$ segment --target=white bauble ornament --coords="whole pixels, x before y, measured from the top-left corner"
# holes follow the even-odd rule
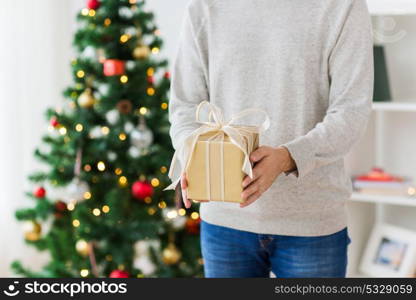
[[[156,267],[149,256],[139,256],[133,260],[133,266],[136,268],[141,270],[143,274],[147,276],[152,274],[156,271]]]
[[[131,18],[133,16],[133,12],[130,8],[126,7],[120,7],[119,10],[119,15],[122,17],[127,18]]]
[[[118,110],[114,109],[107,112],[105,116],[107,121],[110,125],[115,125],[119,119],[120,115]]]
[[[153,39],[152,35],[145,35],[147,36],[143,36],[142,41],[142,43],[146,45],[150,45],[152,43]]]
[[[142,240],[138,241],[134,244],[134,248],[135,256],[137,256],[148,255],[149,253],[150,248],[152,248],[156,250],[156,251],[160,249],[160,241],[158,240],[149,239],[147,240]]]
[[[91,46],[87,46],[81,54],[82,59],[83,58],[94,59],[96,58],[96,52],[95,48]]]
[[[139,241],[138,241],[134,244],[134,248],[135,254],[136,256],[147,255],[148,253],[148,249],[149,245],[147,241],[143,240]]]
[[[140,123],[136,128],[131,131],[130,135],[131,143],[141,151],[145,149],[151,145],[153,141],[153,135],[152,131],[148,128],[144,122],[143,118]]]
[[[130,60],[131,61],[127,61],[126,64],[126,69],[130,71],[135,68],[136,64],[135,62]]]
[[[134,252],[135,252],[134,256],[133,265],[142,271],[144,275],[150,275],[157,269],[151,259],[150,252],[151,247],[156,251],[160,251],[160,241],[156,240],[143,240],[137,241],[134,245]]]
[[[71,183],[67,186],[66,191],[66,195],[64,198],[65,202],[69,203],[70,202],[75,202],[84,200],[84,194],[90,191],[89,187],[87,183],[77,178],[74,178]]]
[[[114,152],[109,151],[107,157],[108,155],[108,160],[112,162],[116,160],[117,158],[117,154]]]
[[[100,95],[105,96],[107,96],[109,91],[109,85],[105,83],[103,83],[98,85],[97,89]]]
[[[138,31],[136,27],[132,26],[128,27],[124,30],[124,33],[128,35],[133,36],[138,34]]]
[[[100,126],[96,126],[92,128],[89,133],[90,138],[94,138],[93,139],[102,137],[104,135],[102,131]]]
[[[134,128],[134,127],[133,123],[129,122],[127,122],[124,127],[124,129],[126,133],[130,133]]]
[[[140,154],[140,150],[133,146],[129,148],[128,153],[132,158],[136,158],[140,156],[141,152]]]

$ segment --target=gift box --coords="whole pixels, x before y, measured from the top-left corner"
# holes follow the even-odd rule
[[[103,72],[105,76],[114,76],[123,75],[125,72],[125,62],[121,60],[115,59],[108,59],[103,62]]]
[[[219,133],[214,131],[199,136],[188,166],[186,170],[188,181],[188,198],[196,201],[201,200],[234,202],[243,203],[241,196],[242,188],[242,182],[246,174],[242,171],[245,157],[245,153],[237,146],[231,142],[229,136],[224,136],[223,140],[210,140]],[[258,133],[252,132],[244,137],[246,140],[246,153],[249,154],[258,147],[259,136]]]
[[[186,137],[182,145],[175,151],[168,174],[173,183],[163,190],[175,189],[180,182],[180,178],[183,173],[187,173],[188,188],[187,192],[188,198],[197,201],[221,201],[242,203],[241,194],[242,190],[242,182],[245,176],[253,177],[252,165],[249,159],[249,154],[259,146],[259,134],[269,127],[271,121],[264,110],[253,108],[247,109],[235,115],[228,121],[224,121],[222,111],[216,106],[204,100],[198,106],[196,110],[196,123],[202,125]],[[248,115],[259,121],[263,115],[265,120],[258,126],[235,124]],[[201,121],[201,111],[203,106],[208,106],[208,121]]]

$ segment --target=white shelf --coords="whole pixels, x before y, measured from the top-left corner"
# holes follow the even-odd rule
[[[410,103],[404,102],[374,102],[373,105],[373,110],[376,111],[383,111],[402,112],[416,112],[416,102],[408,102]]]
[[[416,14],[416,0],[367,0],[369,10],[371,15],[375,16],[398,15],[411,15]]]
[[[350,199],[351,201],[364,202],[376,203],[383,204],[387,204],[405,206],[412,206],[416,207],[416,198],[400,196],[388,196],[376,195],[364,194],[356,192],[354,193],[353,193]]]

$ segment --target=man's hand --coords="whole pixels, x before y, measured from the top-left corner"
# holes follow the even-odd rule
[[[180,186],[181,184],[182,199],[184,204],[186,208],[190,208],[192,204],[190,199],[188,199],[187,195],[187,191],[188,185],[186,173],[183,173],[181,177]],[[198,202],[208,202],[210,201],[202,200],[198,200]]]
[[[250,161],[254,162],[253,175],[253,179],[246,175],[242,184],[244,189],[241,196],[245,202],[240,204],[240,207],[245,207],[251,204],[259,198],[263,193],[269,189],[272,184],[281,173],[284,172],[290,171],[296,168],[296,165],[289,152],[285,147],[277,147],[277,148],[265,146],[261,146],[250,154]]]
[[[188,185],[187,184],[187,180],[186,173],[183,173],[181,177],[181,182],[180,180],[182,195],[182,199],[184,204],[186,208],[190,208],[191,206],[191,202],[187,197],[187,189]]]

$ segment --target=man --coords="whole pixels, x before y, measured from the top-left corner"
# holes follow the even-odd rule
[[[268,277],[271,270],[279,277],[344,277],[346,272],[348,237],[345,204],[351,193],[351,182],[344,169],[344,157],[364,131],[370,114],[373,83],[373,65],[371,23],[365,0],[194,0],[187,6],[179,48],[173,67],[170,106],[171,135],[174,148],[178,149],[189,134],[198,127],[194,119],[195,108],[202,100],[207,100],[221,108],[226,119],[244,109],[252,107],[260,108],[268,112],[271,122],[269,130],[260,136],[260,147],[249,156],[254,165],[254,179],[246,177],[243,183],[243,204],[208,202],[201,204],[201,241],[206,277]],[[191,203],[186,194],[186,174],[183,174],[181,184],[185,206],[189,207]]]

